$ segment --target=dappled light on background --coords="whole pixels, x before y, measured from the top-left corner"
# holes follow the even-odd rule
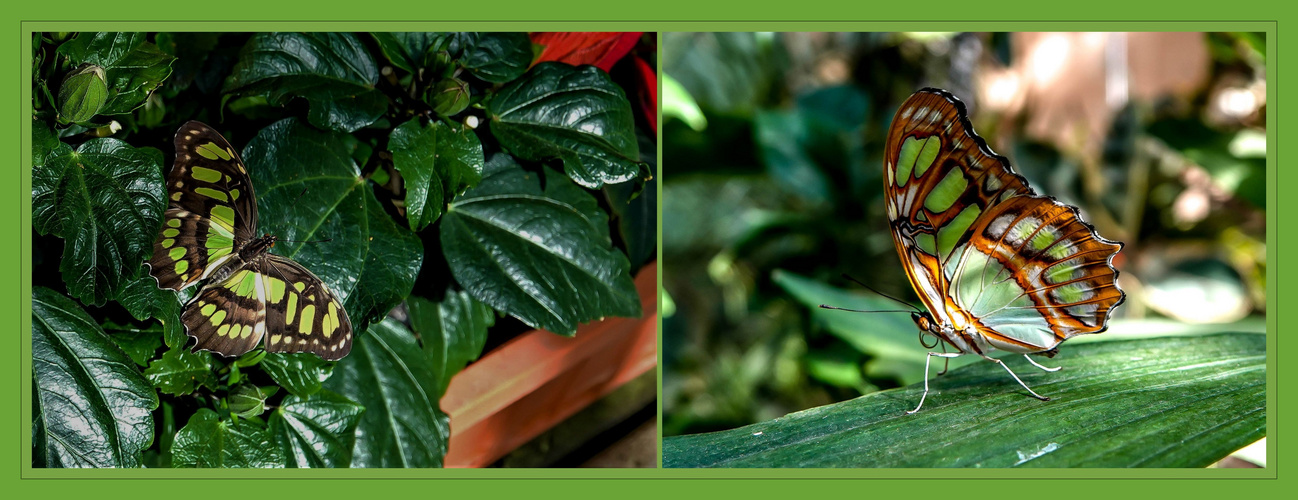
[[[1065,64],[1068,60],[1072,46],[1069,39],[1064,34],[1048,34],[1037,43],[1031,50],[1028,61],[1028,72],[1032,83],[1040,87],[1045,87],[1054,84],[1061,74]]]

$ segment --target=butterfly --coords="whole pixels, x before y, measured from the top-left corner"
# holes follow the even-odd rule
[[[242,355],[264,342],[266,352],[311,352],[326,360],[338,360],[350,353],[353,329],[341,301],[317,276],[289,258],[269,253],[277,238],[271,234],[257,236],[258,216],[256,198],[248,171],[240,156],[220,134],[204,123],[189,121],[177,131],[174,141],[177,158],[167,178],[169,204],[148,265],[160,288],[180,291],[203,280],[206,284],[185,304],[181,316],[187,335],[196,339],[194,350],[208,350],[229,357]]]
[[[1111,262],[1123,244],[1100,237],[1092,226],[1081,219],[1077,208],[1035,193],[1004,157],[994,153],[974,131],[962,101],[944,90],[925,87],[900,105],[889,130],[885,152],[884,176],[886,208],[893,240],[909,280],[927,310],[911,314],[922,335],[931,334],[943,344],[943,353],[929,352],[926,358],[925,391],[913,413],[919,411],[928,393],[928,367],[933,357],[950,358],[971,353],[1001,365],[1031,396],[1048,401],[1026,385],[1004,362],[987,354],[996,349],[1022,354],[1032,365],[1047,371],[1059,370],[1040,365],[1028,355],[1054,356],[1060,343],[1076,335],[1104,332],[1112,309],[1122,303],[1126,294],[1115,284],[1118,272]],[[947,354],[945,346],[950,344],[957,352]]]

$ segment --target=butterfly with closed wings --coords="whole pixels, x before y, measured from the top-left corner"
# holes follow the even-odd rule
[[[929,352],[925,364],[925,390],[913,414],[921,408],[929,390],[927,371],[932,357],[948,358],[973,353],[1000,365],[1032,396],[1048,401],[1030,388],[1001,360],[989,356],[990,351],[1001,350],[1023,354],[1033,366],[1052,372],[1027,355],[1055,356],[1058,344],[1076,335],[1104,332],[1112,310],[1126,298],[1116,284],[1118,272],[1111,262],[1123,244],[1100,237],[1092,226],[1081,219],[1077,208],[1035,193],[1024,178],[1013,171],[1005,157],[995,154],[973,130],[963,103],[945,90],[925,88],[913,94],[898,108],[887,137],[884,171],[886,210],[894,243],[912,287],[928,310],[911,313],[922,333],[931,334],[943,344],[943,352]],[[957,352],[944,351],[948,344]]]

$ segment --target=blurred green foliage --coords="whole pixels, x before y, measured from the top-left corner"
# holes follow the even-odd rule
[[[896,105],[925,85],[946,88],[969,104],[976,130],[1041,192],[1078,207],[1101,234],[1127,244],[1116,260],[1128,298],[1116,321],[1224,322],[1265,313],[1265,99],[1236,114],[1222,113],[1223,104],[1265,91],[1265,39],[1262,34],[1204,33],[1206,79],[1188,91],[1164,92],[1154,99],[1133,97],[1113,112],[1096,152],[1060,146],[1027,132],[1034,108],[979,110],[988,75],[1025,61],[1013,59],[1023,39],[1008,33],[669,33],[664,35],[663,154],[663,433],[667,436],[727,429],[921,380],[924,355],[909,316],[901,313],[860,314],[814,309],[815,301],[841,294],[841,306],[888,310],[905,309],[840,277],[843,272],[889,295],[918,304],[897,257],[885,218],[881,175],[883,142]],[[977,361],[965,356],[951,366]]]

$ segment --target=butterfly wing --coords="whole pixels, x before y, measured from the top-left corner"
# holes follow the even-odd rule
[[[1104,331],[1109,311],[1125,298],[1114,282],[1117,272],[1110,262],[1122,244],[1103,239],[1080,218],[1075,208],[1034,193],[1003,157],[995,154],[973,131],[963,104],[951,94],[937,89],[922,89],[902,104],[893,120],[885,153],[885,189],[888,213],[895,244],[912,285],[937,321],[953,325],[961,336],[965,326],[973,326],[996,348],[1018,352],[1043,352],[1074,335]]]
[[[265,276],[245,267],[223,281],[205,286],[185,307],[181,319],[188,335],[197,341],[194,350],[209,350],[228,357],[241,355],[253,349],[263,337],[266,331],[266,310],[264,299],[266,292]]]
[[[322,281],[303,266],[287,258],[271,254],[267,254],[252,263],[251,268],[264,277],[266,286],[266,349],[270,352],[311,352],[326,360],[337,360],[349,354],[352,343],[352,327],[343,305]]]
[[[251,182],[242,160],[226,140],[210,126],[191,120],[181,127],[175,136],[176,160],[167,178],[169,207],[164,213],[164,223],[155,241],[153,254],[149,261],[150,271],[162,288],[180,290],[205,278],[228,261],[236,250],[255,236],[257,223],[257,210]]]

